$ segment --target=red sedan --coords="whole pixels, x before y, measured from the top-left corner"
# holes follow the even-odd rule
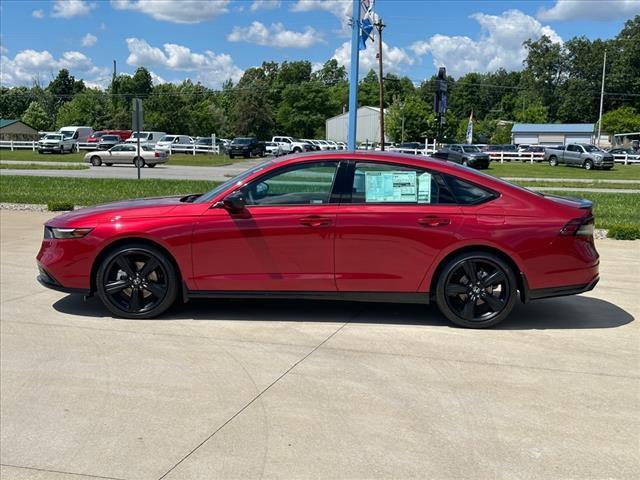
[[[333,152],[295,155],[265,162],[204,194],[123,201],[70,212],[46,222],[41,249],[37,257],[40,283],[56,290],[87,295],[97,294],[113,315],[130,318],[147,318],[159,315],[179,299],[220,297],[233,298],[291,298],[426,303],[435,301],[445,316],[456,325],[475,328],[493,326],[507,317],[516,302],[590,291],[598,281],[599,256],[594,246],[591,201],[540,195],[460,165],[398,154],[363,152]]]

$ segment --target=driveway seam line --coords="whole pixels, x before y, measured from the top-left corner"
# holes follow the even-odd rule
[[[296,362],[260,392],[221,425],[194,448],[183,457],[158,479],[159,480],[163,479],[218,433],[222,429],[242,413],[264,394],[273,386],[277,383],[296,367],[304,361],[327,342],[343,329],[350,321],[344,323],[310,351],[304,356]],[[357,317],[360,312],[358,312],[353,318]]]
[[[82,476],[92,478],[110,480],[125,480],[117,477],[111,477],[89,474],[80,473],[41,468],[33,467],[22,466],[10,464],[1,463],[0,466],[37,471],[53,473],[57,473],[67,475]]]

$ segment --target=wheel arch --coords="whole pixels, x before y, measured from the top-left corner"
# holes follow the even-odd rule
[[[435,295],[436,284],[441,273],[446,263],[454,257],[463,253],[474,252],[490,253],[496,255],[507,263],[511,268],[515,276],[520,298],[523,303],[528,302],[528,284],[525,273],[518,263],[509,255],[499,248],[487,245],[476,244],[472,244],[459,247],[447,253],[444,257],[440,259],[429,280],[429,296]]]
[[[178,263],[175,258],[167,248],[158,242],[148,238],[140,236],[131,236],[127,237],[122,237],[117,239],[103,247],[93,261],[90,278],[90,290],[91,294],[96,293],[96,275],[99,267],[103,260],[115,249],[124,245],[131,244],[146,245],[160,250],[172,264],[176,271],[178,276],[178,292],[182,293],[183,299],[185,294],[184,283],[184,276]]]

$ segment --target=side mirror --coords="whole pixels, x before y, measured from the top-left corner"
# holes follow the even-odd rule
[[[245,197],[241,191],[235,191],[224,198],[222,202],[225,209],[232,212],[237,212],[241,211],[245,209],[246,205]]]

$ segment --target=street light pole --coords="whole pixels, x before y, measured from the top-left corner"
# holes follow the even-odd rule
[[[382,31],[386,25],[384,25],[380,17],[374,25],[378,31],[378,55],[377,55],[379,62],[379,97],[380,119],[380,145],[381,151],[385,151],[385,141],[384,118],[384,95],[383,64]]]
[[[601,93],[599,113],[597,142],[597,145],[600,146],[601,130],[601,126],[603,111],[603,106],[604,88],[605,82],[606,60],[606,51],[605,49],[603,63],[602,78]]]

